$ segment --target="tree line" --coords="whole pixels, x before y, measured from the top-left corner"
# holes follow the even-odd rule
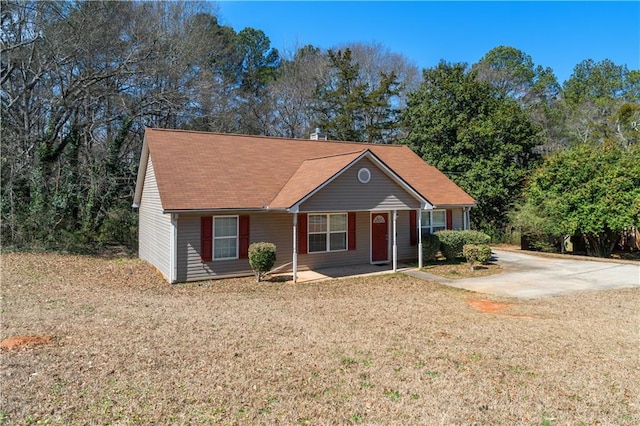
[[[1,59],[2,169],[1,230],[2,246],[71,250],[93,250],[110,243],[136,246],[137,216],[131,205],[145,126],[301,138],[306,138],[318,126],[333,140],[406,144],[431,164],[438,167],[479,201],[472,217],[475,226],[499,235],[512,221],[508,213],[525,200],[525,183],[545,158],[579,145],[631,152],[637,147],[640,92],[640,73],[607,60],[598,62],[588,59],[578,64],[569,80],[560,85],[551,70],[534,64],[530,55],[505,45],[491,50],[477,64],[443,63],[421,72],[411,61],[379,44],[350,43],[326,50],[308,44],[283,53],[272,47],[269,38],[260,29],[246,28],[239,31],[219,23],[212,2],[5,1],[1,3]]]

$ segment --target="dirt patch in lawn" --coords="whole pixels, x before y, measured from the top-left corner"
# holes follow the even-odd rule
[[[503,303],[491,301],[483,299],[471,299],[466,302],[479,312],[492,313],[498,312],[510,307],[513,304],[507,303]]]
[[[256,282],[253,277],[170,286],[144,262],[127,258],[116,259],[50,254],[2,253],[0,341],[13,336],[55,336],[54,344],[37,345],[25,350],[0,350],[0,421],[3,425],[134,424],[392,424],[501,424],[565,424],[640,425],[640,360],[636,354],[640,345],[640,289],[593,292],[528,300],[481,295],[401,274],[395,274],[307,283]],[[498,309],[490,314],[470,307],[471,300],[480,301],[482,310]]]
[[[10,350],[19,349],[27,347],[53,343],[54,340],[52,336],[15,336],[3,340],[0,344],[0,349]]]

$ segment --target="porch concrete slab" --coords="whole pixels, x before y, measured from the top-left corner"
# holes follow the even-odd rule
[[[427,279],[432,279],[447,285],[472,291],[503,296],[526,298],[535,298],[567,294],[582,291],[605,290],[627,288],[640,288],[640,265],[615,263],[611,262],[550,258],[498,250],[493,249],[494,258],[503,268],[503,272],[492,276],[454,280],[435,276],[419,271],[411,271],[409,275],[418,276]]]
[[[318,269],[319,270],[308,270],[298,271],[297,283],[313,282],[334,279],[341,279],[354,277],[393,273],[392,264],[373,265],[369,264],[357,265]],[[292,282],[292,276],[290,272],[285,274],[276,274],[275,276],[284,277],[288,282]],[[398,265],[397,272],[405,272],[412,268],[405,265]]]

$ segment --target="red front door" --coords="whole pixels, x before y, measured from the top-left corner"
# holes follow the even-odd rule
[[[371,254],[372,262],[388,261],[388,213],[374,213],[371,217],[371,242],[372,252]]]

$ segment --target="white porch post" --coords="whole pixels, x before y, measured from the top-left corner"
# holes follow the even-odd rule
[[[393,272],[397,272],[397,211],[395,210],[394,209],[392,213],[393,217],[393,247],[392,251],[393,261]]]
[[[416,215],[417,213],[417,225],[418,247],[418,265],[419,269],[423,269],[423,261],[422,238],[422,234],[421,227],[422,229],[421,216],[421,209],[418,209]]]
[[[178,231],[177,224],[179,213],[171,213],[170,216],[170,264],[169,279],[172,284],[177,282],[177,233]]]
[[[293,282],[296,283],[297,281],[297,260],[298,262],[297,255],[298,251],[297,242],[297,213],[293,213],[293,253],[292,257],[293,267]]]

